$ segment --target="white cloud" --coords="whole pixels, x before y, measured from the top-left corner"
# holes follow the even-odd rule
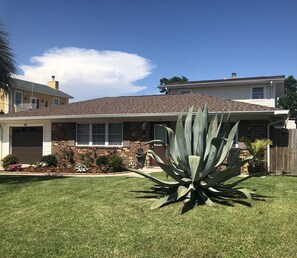
[[[143,90],[147,87],[135,85],[136,81],[146,78],[151,72],[152,66],[149,60],[135,54],[131,54],[123,52],[111,51],[99,51],[92,49],[83,49],[71,47],[72,48],[54,48],[48,50],[40,56],[31,57],[30,65],[21,65],[20,67],[23,71],[24,75],[17,76],[18,78],[43,84],[47,84],[47,81],[51,80],[51,76],[55,75],[56,80],[60,81],[60,90],[73,96],[75,101],[107,96],[116,96],[132,94]]]

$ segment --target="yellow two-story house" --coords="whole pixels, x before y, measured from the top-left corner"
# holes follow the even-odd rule
[[[4,114],[9,113],[17,112],[32,109],[38,109],[44,107],[49,107],[51,106],[68,104],[70,99],[74,98],[73,97],[59,90],[59,82],[54,80],[54,75],[53,80],[49,81],[48,85],[40,84],[32,82],[19,79],[14,79],[13,88],[6,92],[2,89],[0,89],[0,113]]]

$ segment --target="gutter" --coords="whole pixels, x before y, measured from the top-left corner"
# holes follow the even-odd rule
[[[270,83],[270,81],[276,82],[280,82],[284,81],[284,78],[273,78],[253,79],[236,78],[234,79],[228,79],[224,80],[212,81],[206,82],[208,81],[200,82],[199,81],[195,82],[196,81],[186,83],[174,84],[160,85],[156,88],[162,89],[167,88],[186,88],[184,87],[192,88],[196,88],[208,86],[210,85],[215,86],[221,86],[222,84],[228,86],[236,85],[241,84],[254,84],[254,85],[266,83]]]
[[[6,121],[29,120],[36,120],[59,119],[64,119],[87,118],[129,118],[152,117],[166,117],[170,116],[175,117],[179,116],[181,114],[187,114],[187,110],[183,112],[179,112],[159,113],[138,113],[116,114],[92,114],[68,115],[64,115],[56,116],[58,115],[40,116],[19,116],[13,117],[15,116],[9,117],[10,116],[4,117],[0,117],[0,121]],[[239,114],[272,115],[286,115],[288,114],[288,110],[268,110],[266,111],[226,111],[222,113],[227,114],[235,114],[233,115]],[[210,115],[215,115],[216,113],[220,113],[219,111],[217,112],[209,112]],[[193,112],[194,115],[197,112]]]

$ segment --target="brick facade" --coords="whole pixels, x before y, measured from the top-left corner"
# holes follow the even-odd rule
[[[125,122],[123,125],[123,146],[118,148],[112,147],[79,147],[75,146],[76,138],[76,123],[52,123],[52,154],[56,155],[59,157],[63,156],[70,149],[73,154],[73,159],[75,163],[82,163],[82,156],[95,160],[95,158],[101,155],[107,155],[111,153],[115,153],[122,158],[125,166],[133,166],[138,164],[136,156],[136,153],[139,148],[142,148],[144,153],[151,147],[146,143],[154,138],[154,124],[158,124],[153,122],[146,122],[144,125],[143,122]],[[268,121],[252,120],[250,121],[244,121],[239,131],[239,137],[245,136],[249,137],[252,141],[256,139],[266,138],[267,128]],[[242,159],[250,155],[246,149],[242,148],[240,152],[239,158]],[[173,129],[175,122],[162,122],[162,124],[166,124]],[[248,164],[247,164],[241,168],[241,172],[247,173],[248,169]],[[154,165],[150,159],[146,159],[146,166]],[[162,155],[162,151],[158,151],[154,145],[153,148],[158,154]]]

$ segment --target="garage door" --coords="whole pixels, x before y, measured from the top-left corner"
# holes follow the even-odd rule
[[[43,127],[12,127],[12,153],[17,155],[19,159],[19,163],[24,164],[31,164],[36,162],[40,160],[42,156],[43,133]]]

